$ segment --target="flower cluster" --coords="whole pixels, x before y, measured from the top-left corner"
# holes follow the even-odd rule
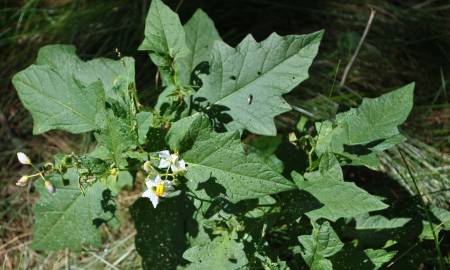
[[[142,198],[143,197],[149,198],[152,203],[153,207],[156,208],[160,200],[169,196],[171,192],[175,190],[173,183],[177,176],[183,175],[186,171],[186,165],[184,160],[180,159],[179,155],[176,153],[171,154],[168,150],[158,152],[159,162],[158,169],[166,169],[166,172],[162,174],[159,174],[153,177],[147,177],[146,182],[147,190],[142,194]],[[144,168],[148,173],[151,169],[151,166],[149,162],[144,163]],[[169,175],[173,180],[168,180]],[[164,181],[161,177],[161,175],[164,177]],[[168,173],[170,169],[171,173]]]
[[[157,154],[159,154],[160,162],[158,168],[163,169],[167,169],[170,167],[171,170],[174,175],[181,175],[185,173],[186,169],[186,165],[184,160],[180,159],[178,154],[176,153],[172,154],[167,150],[163,150],[165,151],[161,151]]]
[[[33,164],[31,160],[26,154],[22,152],[18,152],[17,155],[18,160],[21,164],[25,165],[29,165],[39,172],[35,174],[31,175],[27,175],[21,176],[19,180],[16,183],[17,186],[27,186],[30,182],[31,184],[30,180],[34,177],[40,176],[44,182],[44,185],[48,192],[53,193],[55,192],[55,188],[51,182],[45,179],[41,171],[37,170],[37,169]]]

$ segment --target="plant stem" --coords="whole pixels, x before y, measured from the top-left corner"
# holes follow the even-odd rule
[[[429,224],[430,228],[431,229],[438,258],[439,265],[439,269],[444,270],[445,268],[445,264],[440,248],[439,241],[432,222],[432,217],[430,211],[423,198],[416,182],[416,180],[403,154],[399,149],[398,151],[403,161],[412,180],[413,184],[420,199],[419,201],[425,210]]]

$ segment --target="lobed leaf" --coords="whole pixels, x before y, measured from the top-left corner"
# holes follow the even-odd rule
[[[319,156],[327,152],[337,153],[346,157],[353,161],[354,165],[366,165],[373,168],[378,166],[378,161],[375,154],[370,151],[381,151],[391,147],[405,139],[400,134],[398,128],[406,119],[412,109],[413,103],[413,98],[414,82],[401,88],[376,98],[365,98],[360,106],[343,113],[338,114],[334,123],[328,120],[315,125],[318,132],[317,141],[315,151]],[[371,146],[367,144],[376,144]]]
[[[252,133],[264,135],[276,135],[276,130],[273,117],[287,111],[291,108],[281,96],[289,92],[300,83],[308,78],[308,70],[317,52],[323,32],[319,31],[308,35],[293,35],[282,37],[274,33],[260,43],[256,42],[250,34],[234,49],[222,41],[216,41],[211,54],[209,75],[201,77],[203,85],[194,96],[194,100],[206,98],[211,109],[218,108],[223,108],[233,121],[224,124],[230,131],[246,129]]]
[[[247,156],[242,147],[238,132],[214,133],[210,127],[199,130],[193,144],[191,149],[183,154],[183,159],[187,162],[188,166],[186,177],[192,190],[198,190],[201,183],[204,183],[206,190],[200,195],[209,198],[207,194],[208,189],[214,189],[224,196],[232,202],[236,202],[241,200],[255,198],[284,191],[293,189],[295,186],[255,155]]]
[[[126,103],[128,107],[132,105],[128,98],[130,85],[134,86],[134,60],[130,58],[125,58],[119,61],[101,58],[85,62],[78,58],[75,53],[75,47],[70,45],[48,45],[39,50],[36,64],[16,74],[13,78],[13,83],[23,104],[31,113],[34,122],[33,133],[38,134],[54,129],[59,129],[73,133],[81,133],[96,129],[96,115],[101,113],[106,99],[113,99],[119,102]]]

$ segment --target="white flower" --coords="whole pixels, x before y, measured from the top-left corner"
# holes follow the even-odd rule
[[[22,176],[16,183],[17,186],[26,186],[28,183],[29,177],[25,175],[26,176]]]
[[[183,174],[186,170],[186,166],[185,161],[181,159],[181,160],[177,158],[171,166],[171,169],[174,174]]]
[[[157,153],[159,154],[160,162],[158,166],[158,168],[162,169],[164,168],[168,168],[171,164],[171,155],[169,151],[168,150],[164,150]]]
[[[22,152],[18,152],[17,155],[17,157],[20,163],[26,165],[31,165],[32,163],[30,159],[26,154]]]
[[[142,194],[142,198],[143,197],[149,198],[152,203],[154,208],[156,208],[161,198],[166,198],[169,193],[170,192],[174,190],[173,185],[172,187],[172,182],[168,180],[162,180],[159,174],[152,180],[148,179],[146,182],[146,185],[148,189]]]
[[[159,151],[160,162],[158,168],[162,169],[170,167],[173,173],[176,174],[181,174],[185,172],[186,170],[186,165],[184,160],[180,159],[178,154],[170,154],[169,150]]]

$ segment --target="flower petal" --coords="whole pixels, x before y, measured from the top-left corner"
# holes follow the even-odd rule
[[[163,182],[165,189],[170,191],[174,190],[173,184],[172,182],[168,180],[164,180]]]
[[[158,167],[158,168],[162,169],[167,168],[170,166],[170,161],[169,161],[166,159],[161,159],[159,164]]]
[[[175,174],[181,174],[185,172],[186,170],[186,165],[184,161],[185,160],[180,160],[171,165],[172,172]]]
[[[168,150],[164,150],[159,152],[158,153],[159,157],[162,159],[169,159],[170,155],[171,156],[169,151]]]
[[[151,192],[151,194],[149,198],[152,203],[153,207],[156,208],[159,203],[159,198],[155,193]]]
[[[169,160],[172,164],[177,162],[179,158],[179,155],[175,153],[173,154],[171,154]]]
[[[157,175],[154,179],[153,181],[155,185],[155,186],[161,183],[162,182],[163,182],[160,175]]]
[[[146,190],[142,195],[142,197],[146,197],[147,198],[151,200],[149,201],[151,201],[154,208],[156,208],[159,202],[159,198],[153,191],[149,189],[150,190]]]
[[[180,160],[179,161],[179,167],[183,169],[184,170],[186,170],[186,164],[184,160],[182,159]]]
[[[141,197],[151,198],[150,197],[152,192],[149,188],[149,190],[144,191]]]
[[[147,177],[147,181],[145,182],[148,189],[151,189],[156,186],[156,182],[155,184],[154,180],[152,180],[148,178]]]

